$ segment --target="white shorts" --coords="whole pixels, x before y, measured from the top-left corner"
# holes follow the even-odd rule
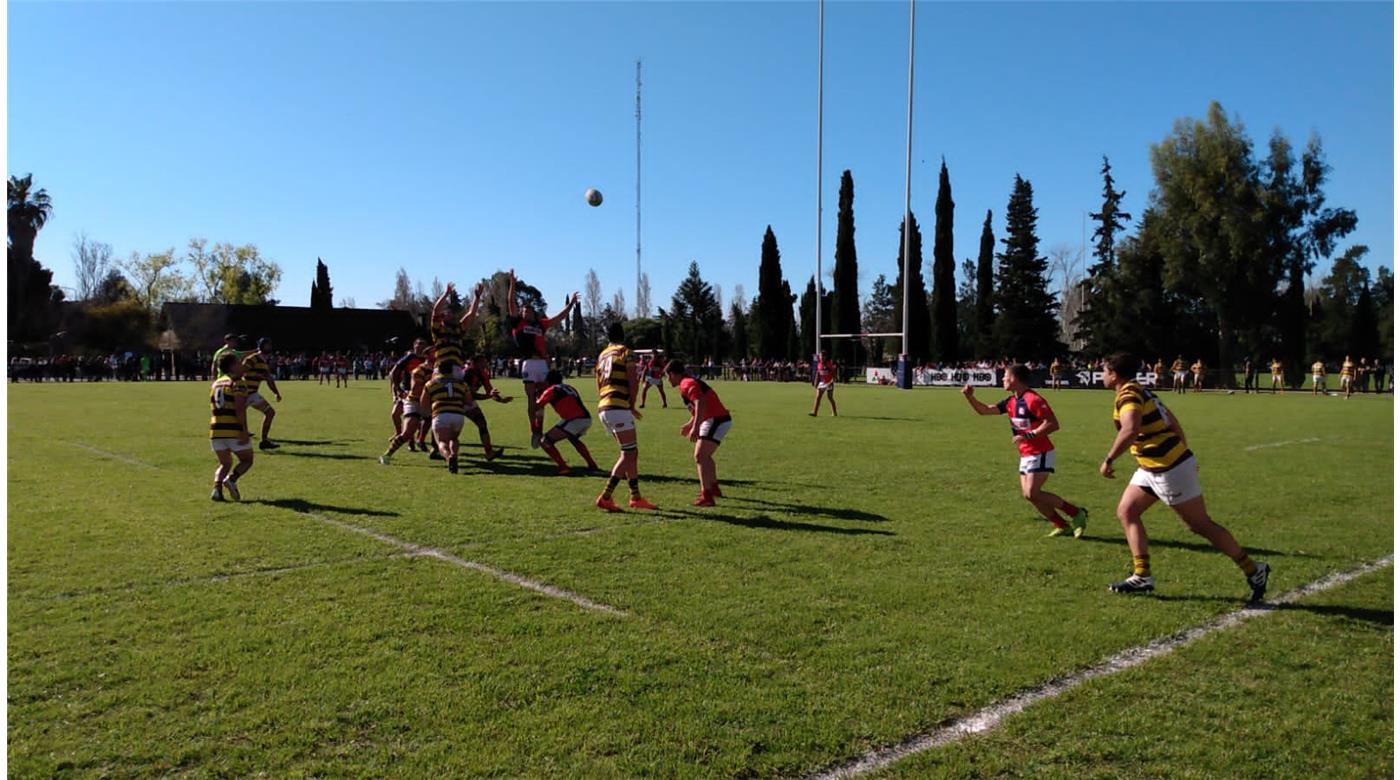
[[[247,404],[248,406],[260,409],[265,409],[270,408],[270,404],[258,391],[247,395]]]
[[[330,371],[329,367],[321,367],[318,372],[323,375],[329,375]]]
[[[599,411],[599,419],[608,432],[615,435],[627,431],[635,429],[635,419],[630,409],[607,409]]]
[[[562,420],[555,425],[554,429],[560,430],[572,439],[576,439],[580,438],[587,433],[591,426],[592,421],[592,417],[582,417],[569,420]]]
[[[432,429],[437,438],[455,438],[460,434],[464,426],[465,418],[462,414],[445,412],[434,416],[432,420]]]
[[[732,419],[727,416],[708,419],[700,422],[698,439],[711,441],[716,444],[720,444],[729,431],[732,425]]]
[[[645,381],[649,386],[660,387],[662,386],[662,377],[645,376]]]
[[[817,387],[818,391],[825,391],[831,389],[834,383],[835,382],[818,382]]]
[[[1055,472],[1056,451],[1052,449],[1047,452],[1020,458],[1018,473],[1022,475],[1044,472],[1051,473]]]
[[[1318,374],[1313,374],[1313,385],[1316,386],[1323,383],[1325,380],[1325,376]]]
[[[1340,382],[1340,387],[1344,389],[1348,387],[1352,384],[1352,378],[1350,377],[1342,376]]]
[[[544,359],[535,358],[533,359],[527,359],[522,362],[521,372],[522,380],[528,383],[541,383],[545,382],[548,371],[548,361]]]
[[[403,403],[403,412],[406,417],[425,417],[422,412],[418,403],[404,399]]]
[[[215,452],[225,451],[233,452],[252,451],[252,446],[251,438],[246,442],[242,443],[236,438],[215,438],[210,440],[211,450]]]
[[[1276,373],[1271,375],[1272,383],[1281,383],[1283,380],[1283,375]]]
[[[1175,381],[1184,382],[1186,377],[1186,372],[1182,371],[1177,371],[1179,372],[1174,372],[1173,376]]]
[[[1168,506],[1174,506],[1203,495],[1198,476],[1198,463],[1193,455],[1166,472],[1156,473],[1140,468],[1135,472],[1129,484],[1146,489]]]
[[[348,369],[344,368],[337,368],[337,374],[344,376],[348,374]]]

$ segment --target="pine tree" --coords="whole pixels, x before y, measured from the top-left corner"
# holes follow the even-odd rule
[[[673,328],[673,344],[685,352],[688,359],[697,363],[708,357],[712,357],[717,353],[719,324],[722,320],[722,313],[715,296],[713,287],[702,279],[697,262],[691,261],[686,278],[682,280],[673,296],[669,319]]]
[[[875,278],[870,295],[866,299],[863,308],[863,332],[876,333],[886,333],[895,331],[896,322],[894,290],[884,275],[880,274]],[[874,365],[885,364],[885,353],[897,351],[897,346],[893,349],[888,349],[887,338],[876,338],[871,341],[870,363]]]
[[[832,327],[836,333],[860,333],[860,306],[858,288],[858,271],[853,204],[853,180],[850,170],[845,170],[842,175],[838,200],[838,218],[832,288]],[[848,366],[862,365],[864,361],[863,349],[859,340],[851,339],[830,352]]]
[[[1118,318],[1113,310],[1119,302],[1120,293],[1115,290],[1114,280],[1118,269],[1116,254],[1116,237],[1125,227],[1125,220],[1130,220],[1132,215],[1118,210],[1126,191],[1116,191],[1108,158],[1104,156],[1101,172],[1104,180],[1102,204],[1100,210],[1089,215],[1097,224],[1094,234],[1094,262],[1088,269],[1086,278],[1080,283],[1084,296],[1084,305],[1075,323],[1075,337],[1084,340],[1088,354],[1108,354],[1107,340],[1113,337],[1108,331]]]
[[[1038,254],[1039,239],[1036,233],[1037,211],[1033,204],[1033,189],[1031,183],[1017,174],[1007,210],[1007,234],[1003,242],[1005,250],[998,254],[997,302],[999,311],[994,328],[996,339],[1005,355],[1020,360],[1043,359],[1063,351],[1064,347],[1057,339],[1056,296],[1049,291],[1047,277],[1048,261]]]
[[[911,261],[908,265],[910,269],[910,285],[908,341],[909,358],[914,363],[923,363],[931,358],[931,338],[927,291],[922,276],[922,241],[921,232],[916,218],[910,213],[908,217],[911,228],[909,244]],[[904,223],[899,228],[898,272],[892,293],[894,307],[893,316],[898,330],[903,330],[904,302]]]
[[[973,329],[976,340],[976,355],[980,358],[992,358],[1001,352],[994,336],[995,310],[995,287],[994,264],[995,240],[992,228],[992,212],[989,208],[986,215],[980,240],[980,247],[976,275],[975,319]]]
[[[935,238],[933,251],[932,356],[938,363],[953,364],[959,359],[960,347],[958,338],[957,301],[953,240],[954,208],[946,161],[942,165],[939,178],[939,187],[935,210]]]

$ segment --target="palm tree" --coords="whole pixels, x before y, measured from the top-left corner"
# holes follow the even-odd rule
[[[38,233],[52,213],[52,206],[46,191],[42,189],[32,192],[32,173],[21,178],[10,176],[8,187],[8,297],[9,312],[8,323],[12,334],[23,329],[21,325],[35,318],[26,313],[26,306],[42,305],[31,298],[47,296],[51,274],[43,281],[42,292],[29,290],[31,283],[42,281],[32,278],[35,271],[43,271],[33,259],[34,243]]]

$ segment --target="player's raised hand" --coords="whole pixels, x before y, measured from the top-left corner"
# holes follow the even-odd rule
[[[961,388],[961,393],[966,397],[970,397],[974,394],[974,389],[969,383]]]

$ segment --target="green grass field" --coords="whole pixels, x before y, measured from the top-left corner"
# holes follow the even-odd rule
[[[8,757],[12,776],[708,776],[801,776],[970,712],[1119,652],[1237,609],[1248,592],[1237,569],[1160,507],[1148,514],[1158,595],[1126,598],[1105,592],[1131,562],[1112,510],[1131,470],[1108,482],[1095,470],[1112,437],[1110,394],[1093,390],[1048,393],[1063,425],[1051,489],[1091,510],[1086,539],[1043,539],[1047,526],[1019,496],[1006,419],[976,417],[954,390],[841,387],[841,417],[808,418],[812,392],[804,385],[715,383],[736,422],[717,459],[726,497],[713,510],[689,507],[697,489],[688,444],[676,434],[687,414],[650,403],[640,424],[642,489],[663,511],[606,515],[592,507],[601,476],[556,477],[545,455],[529,449],[523,402],[485,407],[506,457],[486,466],[469,446],[459,476],[404,450],[388,468],[374,462],[390,431],[382,382],[338,389],[288,381],[273,434],[285,447],[258,455],[239,504],[210,503],[207,392],[201,384],[9,386]],[[1182,777],[1390,776],[1393,768],[1393,594],[1389,567],[1028,709],[995,732],[914,757],[883,772],[888,776]],[[1168,397],[1196,452],[1211,513],[1274,570],[1271,596],[1393,551],[1393,399],[1209,394]],[[376,539],[353,527],[544,583],[624,612],[606,614]],[[616,447],[596,423],[586,440],[601,464],[615,459]]]

